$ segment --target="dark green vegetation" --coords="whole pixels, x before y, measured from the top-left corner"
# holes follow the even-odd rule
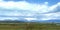
[[[33,23],[0,23],[0,30],[60,30],[60,23],[35,23],[31,22]]]

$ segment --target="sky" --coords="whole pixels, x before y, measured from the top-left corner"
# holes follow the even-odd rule
[[[29,21],[34,20],[45,20],[43,21],[47,20],[58,19],[60,19],[60,0],[0,0],[0,20],[4,20],[9,19],[14,20],[25,19]]]

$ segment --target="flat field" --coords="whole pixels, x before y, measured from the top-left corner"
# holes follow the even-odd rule
[[[60,23],[0,23],[0,30],[60,30]]]

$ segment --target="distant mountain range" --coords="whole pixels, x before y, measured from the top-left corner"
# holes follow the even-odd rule
[[[58,19],[54,20],[47,20],[42,22],[49,22],[60,23],[60,20]]]
[[[53,22],[56,23],[60,23],[60,20],[59,19],[47,20],[41,20],[43,21],[39,20],[33,20],[29,21],[24,19],[20,20],[6,20],[0,21],[1,22],[44,22],[49,23]]]
[[[49,20],[37,21],[35,22],[41,22],[52,23],[50,22],[56,23],[60,23],[60,20],[58,19],[51,19],[53,20]]]

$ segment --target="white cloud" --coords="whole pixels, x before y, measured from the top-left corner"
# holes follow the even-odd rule
[[[14,17],[0,17],[0,19],[1,21],[6,20],[10,20],[14,21],[15,20],[20,20],[18,18]]]
[[[23,18],[29,21],[34,20],[39,20],[36,18]]]
[[[49,12],[47,11],[48,9],[47,10],[48,6],[44,4],[47,4],[47,1],[46,3],[41,5],[39,4],[32,4],[25,1],[16,2],[10,1],[8,2],[0,2],[0,7],[4,9],[16,10],[14,9],[19,10],[24,10],[35,11],[33,12],[37,11],[35,12],[41,11],[38,13],[40,13]]]
[[[44,12],[55,11],[53,10],[57,7],[59,3],[57,3],[57,4],[52,6],[48,6],[48,2],[45,2],[45,4],[35,4],[29,3],[25,1],[16,2],[10,1],[8,2],[0,2],[0,7],[4,9],[16,10],[14,9],[19,10],[27,10],[40,13],[46,13]]]
[[[43,2],[47,5],[48,5],[48,2]]]
[[[56,8],[60,6],[60,2],[58,2],[58,3],[49,7],[49,8],[47,9],[51,11],[49,12],[59,10]]]
[[[42,3],[44,4],[35,4],[29,3],[26,1],[14,2],[13,1],[5,2],[1,0],[0,1],[0,8],[3,8],[0,10],[4,9],[11,10],[18,10],[16,11],[20,10],[24,10],[22,11],[26,10],[27,12],[28,13],[23,12],[25,13],[17,12],[11,12],[11,11],[7,13],[6,11],[5,14],[2,15],[11,16],[32,16],[32,17],[38,13],[39,13],[42,14],[42,15],[43,17],[39,19],[43,20],[56,19],[58,19],[60,17],[60,13],[56,12],[58,13],[48,13],[49,12],[53,11],[52,12],[58,9],[57,8],[59,5],[60,7],[60,2],[57,3],[57,4],[50,6],[47,5],[50,3],[46,2]],[[30,21],[31,20],[38,20],[36,18],[38,17],[34,18],[24,18]],[[43,14],[41,13],[47,13],[49,14]],[[28,12],[29,11],[31,12]],[[3,13],[3,12],[2,11],[2,13]],[[38,15],[37,14],[37,16],[38,16]],[[8,17],[8,19],[9,19],[9,18]]]
[[[42,20],[47,20],[56,19],[60,19],[60,12],[58,12],[54,13],[44,14],[43,13],[44,17],[40,19]]]
[[[46,2],[43,4],[35,4],[29,3],[25,1],[16,2],[10,1],[8,2],[0,2],[0,7],[3,9],[9,9],[7,10],[11,9],[9,10],[16,10],[14,9],[19,10],[27,10],[39,13],[43,13],[53,11],[59,6],[60,6],[59,1],[57,4],[50,6],[48,6],[48,2]]]
[[[3,0],[0,0],[1,3]]]
[[[47,6],[46,5],[34,4],[29,3],[25,1],[15,2],[11,1],[9,2],[0,2],[0,6],[2,9],[13,10],[18,10],[16,11],[21,10],[27,10],[28,13],[27,15],[25,12],[25,14],[18,12],[19,13],[15,12],[10,12],[12,13],[8,12],[4,12],[6,13],[2,15],[13,16],[22,16],[20,15],[25,16],[32,16],[36,13],[40,13],[49,12],[47,10]],[[31,13],[28,12],[29,10]],[[3,12],[3,11],[2,10],[2,12]],[[1,12],[1,14],[2,14],[2,13]]]

